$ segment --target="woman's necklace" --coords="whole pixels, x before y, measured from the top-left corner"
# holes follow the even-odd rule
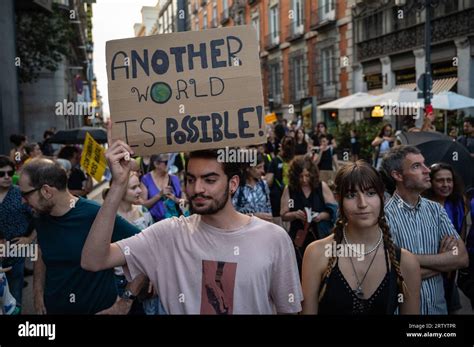
[[[381,243],[383,239],[383,233],[381,229],[379,228],[380,233],[380,237],[378,241],[374,247],[370,250],[367,252],[363,252],[361,253],[352,247],[352,244],[349,243],[346,236],[345,227],[343,230],[343,237],[345,242],[352,251],[360,255],[363,254],[364,256],[369,254],[376,250],[379,246]]]
[[[362,285],[376,257],[378,249],[380,245],[380,243],[378,243],[375,249],[376,251],[364,275],[361,281],[359,281],[355,267],[353,262],[352,257],[349,257],[352,267],[357,283],[357,288],[353,291],[356,296],[360,299],[364,299],[364,294],[362,289]]]

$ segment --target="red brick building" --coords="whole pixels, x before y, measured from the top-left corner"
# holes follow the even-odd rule
[[[352,29],[350,4],[353,0],[189,0],[190,26],[192,30],[202,30],[214,27],[253,24],[257,29],[260,46],[260,54],[262,70],[262,80],[265,102],[268,111],[272,110],[290,120],[301,113],[301,99],[315,96],[318,104],[351,94],[352,92],[351,65],[352,61]],[[330,114],[319,114],[317,120],[331,121]]]

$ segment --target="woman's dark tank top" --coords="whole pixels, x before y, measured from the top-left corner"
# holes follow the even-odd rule
[[[325,315],[333,314],[344,315],[394,314],[399,304],[398,299],[397,274],[394,265],[389,269],[389,258],[387,249],[384,248],[387,272],[382,281],[374,293],[367,299],[361,299],[357,297],[344,277],[338,266],[338,258],[330,275],[326,280],[326,288],[325,293],[319,304],[318,314]],[[401,254],[400,248],[395,246],[396,259],[400,262]],[[321,290],[323,282],[320,289]]]

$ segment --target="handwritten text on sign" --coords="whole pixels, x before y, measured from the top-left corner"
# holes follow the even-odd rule
[[[138,155],[183,151],[230,146],[242,146],[264,142],[264,117],[263,98],[257,36],[252,25],[202,31],[167,34],[106,42],[109,98],[114,139],[124,139]]]

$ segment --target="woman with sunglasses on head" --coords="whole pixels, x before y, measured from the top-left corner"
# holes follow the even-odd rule
[[[431,187],[423,194],[426,198],[439,203],[444,207],[452,224],[463,240],[465,240],[466,232],[466,217],[464,200],[463,195],[463,184],[451,165],[443,163],[435,163],[430,168]],[[458,291],[455,283],[456,271],[444,274],[444,282],[445,296],[448,307],[448,312],[451,313],[462,308]]]
[[[180,216],[180,209],[179,205],[183,203],[180,182],[178,177],[168,173],[168,162],[169,156],[165,154],[151,156],[151,163],[153,163],[154,169],[142,177],[141,181],[142,199],[142,203],[150,212],[155,222],[174,216]]]
[[[421,277],[419,264],[415,256],[409,252],[394,245],[384,213],[383,204],[384,185],[376,170],[365,162],[360,160],[342,167],[336,175],[336,196],[340,209],[340,215],[332,234],[324,239],[316,241],[309,245],[304,255],[302,281],[304,297],[303,314],[343,314],[356,315],[379,314],[394,314],[398,307],[401,314],[420,314],[420,293]]]
[[[22,197],[19,187],[12,184],[12,178],[15,172],[15,163],[6,156],[0,155],[0,229],[4,235],[6,241],[9,241],[10,244],[25,245],[29,244],[36,239],[36,233],[32,228],[32,212],[26,205],[22,203]],[[24,282],[24,271],[25,257],[10,257],[3,260],[3,267],[11,267],[11,270],[7,272],[7,276],[11,293],[17,301],[16,305],[20,310],[22,301],[22,293]]]

